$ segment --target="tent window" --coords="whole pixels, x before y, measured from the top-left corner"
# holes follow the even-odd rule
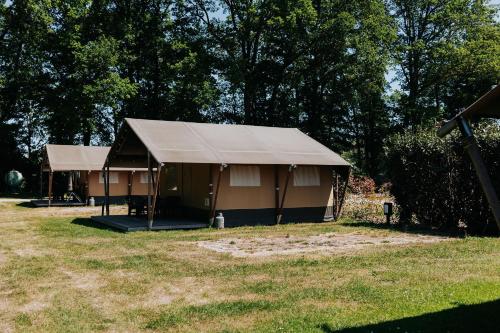
[[[257,187],[261,185],[260,174],[260,167],[256,166],[230,165],[230,186],[235,187]]]
[[[150,172],[146,171],[142,171],[144,172],[140,172],[140,183],[143,184],[148,184],[148,173]],[[154,175],[151,176],[154,177]],[[153,179],[150,180],[153,181]]]
[[[293,171],[294,185],[298,187],[309,186],[320,186],[320,177],[319,168],[316,166],[301,166]]]
[[[109,175],[109,183],[112,184],[118,184],[119,182],[119,176],[118,172],[110,172]],[[104,176],[103,172],[100,172],[99,175],[99,183],[104,183]]]

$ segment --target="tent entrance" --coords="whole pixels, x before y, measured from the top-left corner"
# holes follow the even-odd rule
[[[144,196],[129,196],[129,215],[111,215],[93,216],[92,219],[97,222],[124,231],[159,230],[194,229],[208,227],[210,207],[209,189],[210,169],[209,164],[164,164],[161,169],[159,177],[154,178],[159,179],[158,192],[155,200],[151,204],[153,211],[153,223],[149,227],[148,218],[148,198]],[[157,186],[150,186],[154,189]]]
[[[193,220],[205,223],[208,221],[210,208],[209,188],[210,168],[208,164],[192,164],[177,163],[173,164],[165,164],[161,172],[158,196],[155,207],[155,218],[177,221],[180,219]]]

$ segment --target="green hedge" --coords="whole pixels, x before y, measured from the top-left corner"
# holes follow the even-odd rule
[[[386,146],[387,167],[392,184],[391,191],[400,207],[400,219],[407,221],[415,217],[419,223],[437,228],[456,228],[459,222],[464,222],[467,226],[469,233],[496,233],[497,229],[494,219],[480,185],[474,169],[461,143],[460,135],[456,132],[444,139],[436,137],[436,129],[426,131],[397,135],[389,139]],[[474,127],[474,132],[495,187],[500,193],[500,126],[496,123]]]

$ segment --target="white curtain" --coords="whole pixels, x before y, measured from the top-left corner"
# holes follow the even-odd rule
[[[140,171],[140,183],[145,184],[149,183],[148,182],[148,173],[150,172],[146,171],[142,171],[141,173]]]
[[[234,165],[230,165],[230,186],[235,187],[256,187],[261,186],[260,173],[260,167],[256,166]]]
[[[299,187],[302,186],[320,186],[320,178],[319,167],[315,166],[299,166],[293,171],[294,185]]]
[[[109,175],[109,183],[112,184],[118,184],[119,182],[119,176],[118,172],[110,172]],[[100,172],[99,175],[99,183],[104,183],[104,176],[103,172]]]

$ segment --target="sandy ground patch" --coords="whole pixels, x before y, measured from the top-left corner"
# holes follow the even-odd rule
[[[94,290],[98,289],[102,285],[97,274],[93,273],[79,272],[75,272],[64,269],[61,269],[62,273],[70,278],[71,284],[74,288],[80,289],[88,291],[90,290]]]
[[[408,234],[389,236],[380,236],[356,234],[352,233],[346,234],[326,233],[323,234],[305,237],[289,236],[291,237],[255,238],[227,238],[214,241],[201,241],[196,244],[201,247],[222,253],[228,253],[235,257],[260,257],[276,255],[283,255],[314,252],[343,253],[354,251],[370,246],[391,245],[399,245],[419,243],[432,243],[451,239],[446,237],[412,234]]]

